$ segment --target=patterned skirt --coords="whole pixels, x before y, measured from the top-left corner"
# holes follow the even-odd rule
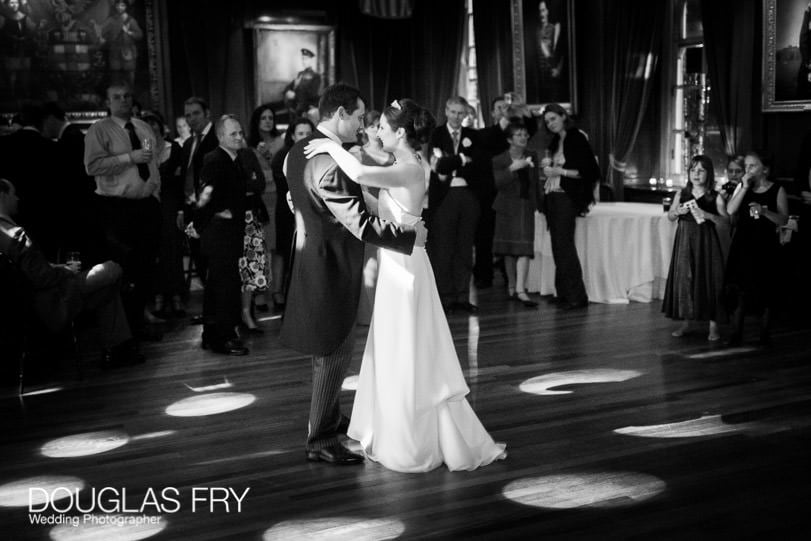
[[[265,272],[265,268],[267,264],[263,225],[256,219],[254,211],[248,210],[245,214],[245,231],[243,239],[243,254],[239,261],[239,269],[243,291],[267,291],[268,283]]]

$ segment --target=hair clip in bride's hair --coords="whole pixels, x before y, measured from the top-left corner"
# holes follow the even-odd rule
[[[398,100],[394,100],[390,105],[392,107],[398,110],[401,110],[401,106]]]

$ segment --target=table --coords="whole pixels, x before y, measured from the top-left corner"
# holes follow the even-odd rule
[[[575,234],[575,241],[582,268],[586,291],[591,302],[606,303],[650,302],[663,297],[670,262],[677,222],[669,222],[661,204],[619,202],[609,203],[596,204],[585,218],[577,218]],[[535,223],[535,258],[531,260],[528,282],[528,290],[546,295],[555,293],[554,280],[555,265],[552,255],[551,242],[544,215],[536,212]]]

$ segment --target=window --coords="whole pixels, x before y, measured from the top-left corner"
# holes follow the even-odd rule
[[[717,120],[710,98],[710,84],[703,40],[703,28],[701,20],[701,0],[676,0],[676,29],[673,65],[675,73],[669,122],[667,178],[671,179],[676,186],[683,186],[688,181],[687,168],[692,157],[698,154],[707,154],[714,163],[719,182],[726,165],[726,161]]]
[[[478,94],[478,84],[476,54],[473,15],[473,0],[466,0],[466,7],[467,17],[465,29],[465,46],[462,53],[460,74],[458,84],[458,94],[464,97],[475,111],[472,127],[478,128],[482,126],[482,120],[480,102]]]

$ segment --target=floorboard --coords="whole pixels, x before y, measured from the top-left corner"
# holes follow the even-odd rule
[[[239,358],[219,356],[199,349],[200,328],[178,321],[167,327],[164,341],[144,345],[147,364],[103,372],[91,356],[84,358],[81,379],[70,363],[62,363],[51,381],[36,381],[21,400],[8,388],[0,398],[0,530],[2,539],[461,539],[583,539],[807,538],[811,531],[807,518],[811,497],[811,324],[788,316],[775,325],[772,348],[759,348],[753,340],[732,351],[706,341],[706,330],[679,339],[669,336],[675,325],[660,314],[660,304],[590,305],[586,310],[565,312],[543,302],[536,311],[506,300],[498,288],[479,294],[480,313],[475,317],[452,315],[449,323],[471,391],[469,400],[495,440],[507,442],[509,458],[473,472],[395,473],[371,462],[356,468],[307,463],[303,455],[309,397],[310,360],[278,344],[279,318],[263,320],[264,335],[247,340],[252,354]],[[60,498],[39,517],[76,517],[80,526],[31,524],[27,488],[51,479],[55,486],[70,486],[69,480],[66,475],[84,484],[77,503]],[[130,517],[155,517],[156,524],[101,526],[75,509],[93,505],[92,492],[108,487],[106,496],[125,496]],[[186,399],[202,400],[217,393],[242,406],[230,411],[196,416],[170,416],[166,409]],[[140,508],[152,493],[175,489],[176,509]],[[210,508],[204,497],[220,489],[247,492],[238,511],[234,495]],[[351,374],[357,374],[367,328],[360,326]],[[52,458],[55,439],[97,433],[94,440],[58,445]],[[93,510],[100,521],[115,515],[98,510],[99,497]],[[341,399],[348,410],[354,393],[345,390]],[[520,390],[533,377],[537,394]],[[52,509],[71,504],[66,512]]]

